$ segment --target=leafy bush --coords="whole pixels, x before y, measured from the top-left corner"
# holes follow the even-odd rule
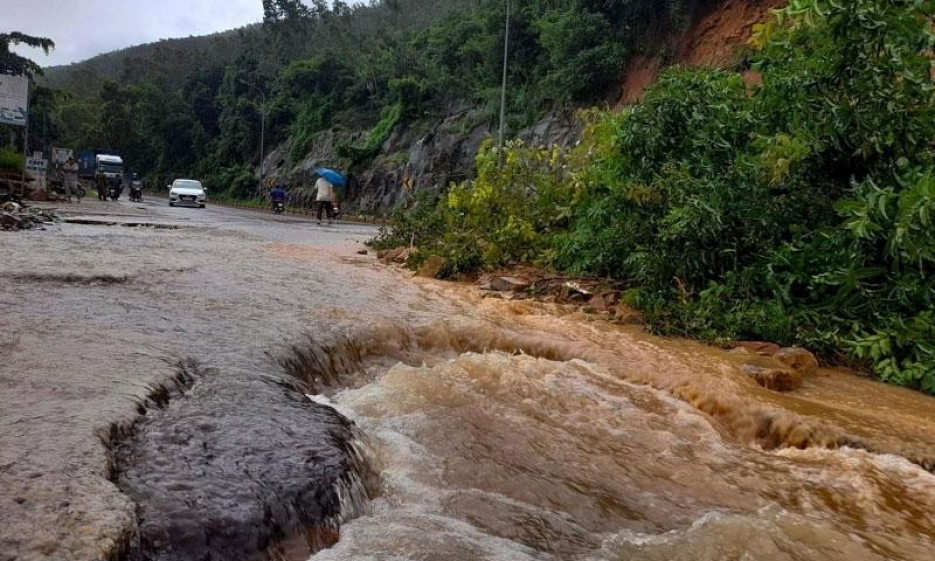
[[[291,127],[291,142],[287,158],[289,164],[294,165],[301,161],[310,150],[316,134],[326,128],[330,123],[331,116],[334,110],[333,105],[329,102],[322,102],[318,99],[312,99],[304,104],[300,110],[297,119]]]
[[[434,248],[432,242],[440,240],[445,232],[445,206],[442,199],[436,194],[429,191],[418,191],[408,205],[397,207],[390,221],[391,226],[381,226],[379,233],[368,245],[378,250],[391,249],[418,244],[424,250],[430,250]]]
[[[548,58],[550,69],[543,82],[547,97],[565,103],[581,98],[586,94],[593,96],[602,92],[608,87],[617,83],[622,69],[623,47],[621,43],[607,40],[612,34],[610,24],[603,15],[573,5],[563,9],[548,11],[534,22],[539,34],[539,40]]]
[[[476,256],[473,260],[487,269],[514,263],[532,262],[540,257],[549,246],[554,234],[567,228],[571,214],[571,204],[575,195],[574,183],[563,165],[564,154],[560,149],[528,146],[519,141],[508,143],[502,156],[488,139],[481,148],[476,159],[477,179],[453,186],[447,195],[448,231],[445,240],[448,258],[456,258],[461,254]]]
[[[368,134],[366,141],[361,145],[354,145],[342,143],[336,147],[337,156],[350,159],[355,165],[371,159],[377,155],[382,145],[388,138],[393,129],[399,121],[403,112],[403,107],[401,103],[386,107],[382,112],[380,120],[377,124]]]
[[[244,164],[246,165],[222,168],[215,174],[209,177],[208,183],[212,185],[217,185],[222,197],[230,199],[245,198],[253,197],[256,193],[258,181],[252,167],[248,164]]]
[[[23,155],[20,153],[4,147],[0,147],[0,170],[8,172],[18,173],[22,171],[23,165]]]

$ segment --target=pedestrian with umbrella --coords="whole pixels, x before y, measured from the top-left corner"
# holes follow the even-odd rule
[[[328,224],[332,224],[334,217],[334,211],[333,204],[336,195],[335,190],[335,186],[342,187],[346,184],[345,178],[339,173],[329,168],[318,168],[316,171],[320,178],[316,181],[317,194],[316,198],[317,212],[317,224],[321,224],[323,211],[326,211]]]

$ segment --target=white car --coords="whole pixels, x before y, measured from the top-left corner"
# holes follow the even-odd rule
[[[206,204],[206,198],[205,189],[199,181],[188,179],[175,179],[169,189],[169,206],[182,205],[198,206],[200,208],[205,208]]]

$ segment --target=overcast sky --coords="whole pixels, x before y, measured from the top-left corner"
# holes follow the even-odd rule
[[[32,35],[51,38],[57,46],[48,57],[39,49],[15,49],[18,53],[27,56],[44,67],[82,61],[102,53],[161,39],[203,35],[235,28],[262,21],[262,0],[0,0],[0,32],[19,31]]]

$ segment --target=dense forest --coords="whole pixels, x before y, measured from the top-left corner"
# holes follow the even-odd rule
[[[81,64],[50,70],[35,94],[50,99],[34,105],[33,146],[109,147],[120,151],[131,167],[155,183],[177,175],[194,175],[235,195],[247,195],[256,189],[259,154],[290,138],[289,163],[301,160],[319,130],[342,128],[371,131],[362,141],[337,147],[343,165],[352,167],[373,157],[391,129],[401,123],[432,122],[455,104],[470,104],[472,122],[494,121],[498,111],[506,2],[499,0],[382,0],[352,7],[342,1],[264,0],[264,24],[209,37],[167,41],[101,56]],[[510,30],[509,96],[508,117],[511,132],[531,123],[551,109],[599,102],[618,82],[627,56],[644,48],[648,39],[675,27],[685,26],[705,2],[696,0],[614,2],[603,0],[513,2]]]

